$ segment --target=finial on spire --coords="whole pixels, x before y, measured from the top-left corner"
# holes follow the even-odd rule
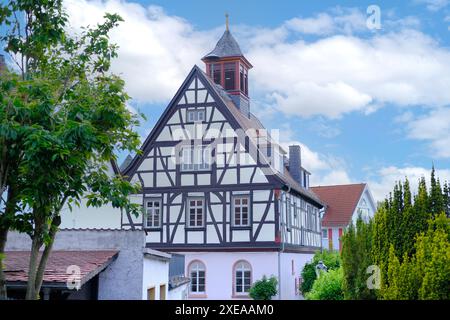
[[[225,13],[226,23],[226,31],[229,31],[229,14],[227,13]]]

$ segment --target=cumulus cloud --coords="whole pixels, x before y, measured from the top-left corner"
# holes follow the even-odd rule
[[[367,114],[386,103],[393,103],[401,106],[420,105],[440,106],[450,103],[450,52],[422,32],[402,28],[412,24],[404,22],[401,29],[394,32],[377,34],[367,37],[357,38],[350,33],[365,30],[365,15],[358,10],[337,8],[332,13],[320,13],[310,18],[293,18],[274,28],[236,26],[234,31],[255,67],[251,74],[252,96],[273,103],[276,109],[285,113],[303,116],[321,115],[331,118],[338,118],[347,113],[357,111]],[[146,102],[168,102],[193,65],[200,62],[200,58],[212,48],[222,31],[222,27],[204,31],[196,30],[187,20],[165,13],[162,8],[115,0],[104,1],[96,0],[66,0],[65,4],[71,14],[71,24],[77,28],[101,21],[105,12],[118,12],[125,20],[111,35],[111,40],[120,46],[119,57],[113,64],[113,71],[122,74],[127,83],[127,89],[133,98]],[[306,33],[327,35],[312,41],[304,41],[301,36]]]
[[[104,12],[117,13],[125,20],[110,34],[111,41],[119,45],[119,58],[114,61],[112,67],[113,72],[121,74],[126,81],[126,88],[132,98],[145,102],[166,102],[173,96],[193,65],[200,62],[200,58],[207,53],[219,35],[220,30],[211,30],[203,32],[195,30],[189,22],[179,17],[167,15],[161,7],[151,5],[146,7],[135,3],[115,0],[106,1],[94,0],[65,0],[65,5],[70,15],[70,23],[78,32],[82,26],[93,25],[103,20]]]
[[[396,182],[400,181],[404,181],[407,176],[410,183],[412,192],[417,193],[418,183],[420,178],[425,177],[428,188],[430,184],[430,174],[431,170],[428,168],[409,166],[403,167],[389,166],[381,168],[377,171],[375,176],[369,179],[369,186],[376,201],[382,201],[392,190]],[[450,181],[450,170],[444,169],[435,171],[442,184],[445,181]]]
[[[430,141],[432,153],[437,157],[450,158],[450,107],[442,108],[432,111],[426,115],[409,121],[407,125],[408,137],[419,140]]]
[[[300,40],[250,48],[248,56],[254,64],[253,79],[256,90],[272,99],[275,106],[282,112],[303,116],[322,115],[332,118],[336,118],[353,111],[370,111],[373,106],[391,103],[401,106],[425,105],[435,107],[450,104],[450,51],[440,46],[431,38],[418,31],[412,30],[405,30],[395,33],[384,34],[367,38],[337,35],[324,38],[309,43]]]
[[[448,0],[416,0],[416,2],[421,4],[425,4],[428,10],[433,11],[437,11],[443,8],[444,8],[450,4],[450,1]]]
[[[347,171],[346,164],[344,160],[334,156],[335,155],[321,153],[314,150],[302,142],[294,139],[294,135],[289,126],[285,126],[285,128],[280,131],[281,145],[287,152],[290,145],[300,145],[301,149],[302,166],[311,173],[310,185],[314,186],[319,185],[342,184],[351,183],[351,179]]]

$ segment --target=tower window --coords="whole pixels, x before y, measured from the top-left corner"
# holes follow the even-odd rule
[[[245,92],[245,86],[244,77],[244,73],[245,71],[243,66],[241,64],[240,66],[240,90],[243,92]]]
[[[212,64],[211,67],[211,78],[213,78],[214,83],[219,84],[220,86],[221,82],[221,64]]]
[[[224,66],[224,71],[225,69],[224,75],[225,73],[225,90],[234,90],[235,88],[235,63],[225,63]]]
[[[248,97],[248,74],[247,70],[245,70],[244,75],[244,80],[245,88],[244,92]]]

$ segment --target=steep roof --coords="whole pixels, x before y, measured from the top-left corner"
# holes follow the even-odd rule
[[[363,183],[358,184],[337,185],[325,186],[318,186],[310,188],[321,200],[325,202],[327,206],[322,225],[327,227],[336,226],[346,226],[350,223],[351,219],[363,192],[367,184]]]
[[[162,125],[167,121],[170,115],[171,108],[176,106],[176,103],[180,100],[185,88],[196,75],[211,92],[215,98],[216,102],[222,104],[229,114],[232,119],[236,122],[238,127],[242,128],[246,132],[253,129],[264,129],[260,121],[253,115],[248,116],[244,115],[234,103],[224,89],[220,86],[214,83],[212,79],[205,74],[199,67],[195,65],[164,112],[155,125],[141,147],[142,154],[144,154],[147,147],[155,138],[158,130],[160,130]],[[284,174],[274,170],[271,166],[267,166],[274,178],[280,183],[288,186],[296,192],[308,198],[320,206],[323,206],[323,203],[316,194],[298,184],[292,177],[286,168]],[[130,177],[133,170],[138,167],[139,163],[144,158],[138,153],[126,167],[121,168],[122,174]],[[255,148],[259,154],[259,157],[264,164],[271,164],[259,148]],[[255,143],[252,138],[250,143]]]
[[[84,284],[100,272],[104,270],[118,255],[118,251],[54,251],[50,253],[43,279],[43,284],[60,284],[65,285],[69,279],[73,274],[67,272],[67,268],[72,265],[80,266],[80,285]],[[4,269],[7,282],[26,282],[28,278],[28,272],[30,255],[30,251],[5,251]]]
[[[209,53],[202,58],[204,59],[217,58],[232,57],[239,56],[243,56],[239,45],[235,39],[231,34],[229,30],[226,30],[215,46],[214,50]]]
[[[252,114],[248,117],[242,113],[230,98],[224,89],[220,86],[214,83],[210,77],[208,77],[206,73],[199,69],[200,73],[204,76],[205,79],[218,94],[236,120],[244,131],[255,129],[265,129],[261,122],[256,116]],[[301,186],[290,174],[287,168],[285,166],[283,174],[274,170],[269,165],[269,169],[272,170],[273,175],[279,179],[283,183],[288,185],[298,193],[309,198],[322,206],[324,204],[318,196],[309,190]],[[269,164],[269,162],[258,147],[259,157],[265,164]]]

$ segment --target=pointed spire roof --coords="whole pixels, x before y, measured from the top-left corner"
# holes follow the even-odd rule
[[[219,58],[228,57],[243,56],[239,45],[228,29],[227,29],[217,43],[213,51],[212,51],[202,58],[205,59],[215,59]]]

